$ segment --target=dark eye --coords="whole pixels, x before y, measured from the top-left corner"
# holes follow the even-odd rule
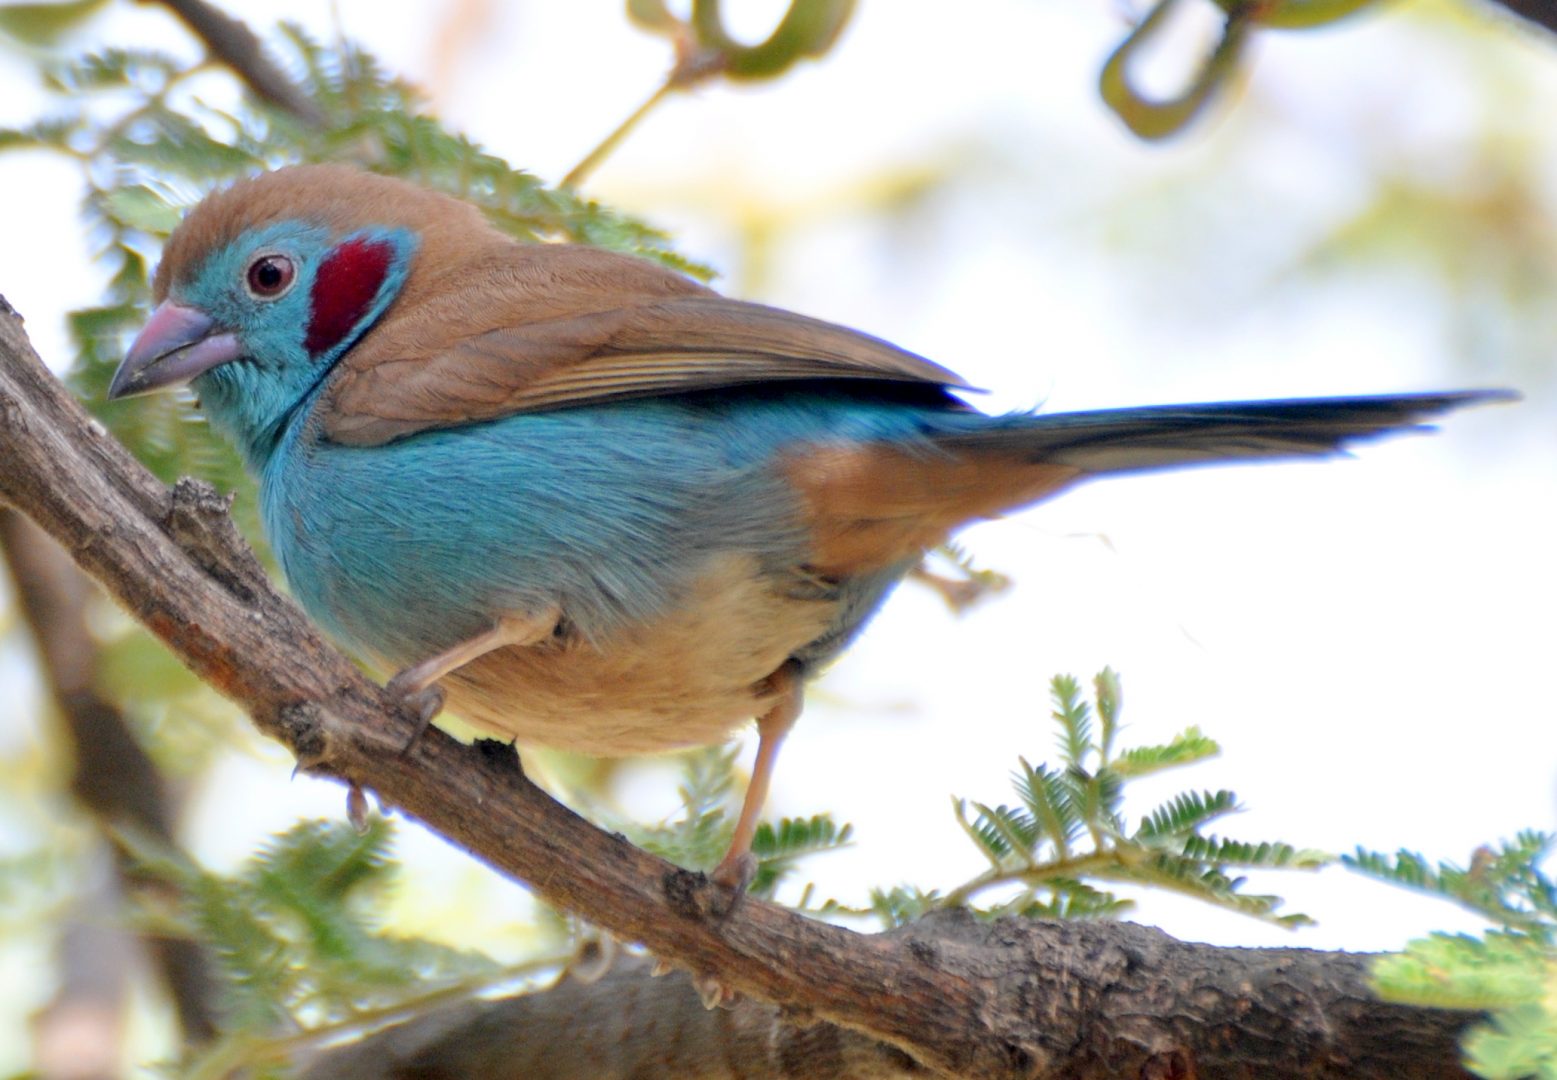
[[[249,266],[246,275],[248,291],[258,299],[275,299],[287,292],[293,282],[295,274],[291,260],[284,256],[276,254],[267,254],[256,258]]]

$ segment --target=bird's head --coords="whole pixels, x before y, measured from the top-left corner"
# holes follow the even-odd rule
[[[192,382],[212,423],[230,436],[254,466],[262,463],[290,418],[345,352],[364,337],[395,303],[444,261],[501,238],[472,206],[413,185],[339,166],[296,166],[245,180],[207,198],[189,213],[167,242],[152,290],[157,306],[114,376],[107,395],[113,399]]]

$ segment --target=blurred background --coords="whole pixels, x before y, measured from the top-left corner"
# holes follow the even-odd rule
[[[771,814],[831,813],[855,826],[853,845],[802,866],[818,895],[861,904],[872,885],[951,889],[984,867],[950,812],[951,795],[1000,802],[1017,759],[1053,758],[1047,679],[1112,667],[1123,676],[1125,742],[1161,742],[1193,723],[1223,744],[1223,755],[1142,800],[1190,785],[1237,790],[1247,808],[1224,831],[1334,851],[1407,848],[1466,862],[1477,845],[1553,823],[1557,802],[1557,365],[1557,126],[1557,43],[1490,8],[1428,0],[1388,5],[1318,32],[1260,34],[1235,86],[1179,137],[1154,145],[1133,137],[1097,96],[1098,70],[1138,15],[1111,0],[863,3],[833,50],[774,82],[740,88],[719,81],[662,103],[583,185],[585,193],[665,228],[680,251],[717,269],[719,289],[855,326],[927,355],[987,390],[980,408],[1062,410],[1169,402],[1504,386],[1526,400],[1451,416],[1437,435],[1364,446],[1352,460],[1218,469],[1109,481],[960,537],[976,563],[1010,577],[1010,587],[957,617],[931,589],[907,584],[818,689],[778,764]],[[425,90],[443,121],[553,184],[659,85],[671,61],[666,43],[630,25],[618,0],[278,1],[241,14],[259,31],[290,18],[324,41],[345,33]],[[0,583],[0,984],[0,1076],[28,1062],[28,1019],[53,993],[51,912],[80,887],[90,827],[65,792],[69,768],[9,581]],[[344,815],[341,788],[291,775],[292,762],[208,692],[193,689],[142,717],[143,735],[182,793],[181,840],[207,865],[229,868],[299,817]],[[44,358],[61,371],[73,356],[63,313],[98,301],[107,278],[80,226],[81,173],[56,154],[16,153],[0,158],[0,284]],[[1154,893],[1131,915],[1182,938],[1228,944],[1387,950],[1430,930],[1480,926],[1451,907],[1333,869],[1258,881],[1319,922],[1296,933]],[[412,824],[401,829],[395,927],[508,958],[523,956],[534,935],[524,894]],[[84,40],[154,47],[195,60],[202,48],[157,5],[112,3],[86,27]],[[676,765],[649,760],[611,773],[608,796],[626,814],[649,821],[676,811]],[[1146,87],[1178,87],[1215,39],[1211,14],[1186,10],[1143,69]],[[23,48],[0,41],[0,126],[24,125],[50,109]],[[177,677],[149,649],[115,648],[127,620],[104,605],[91,612],[117,688]],[[737,36],[763,38],[785,9],[781,0],[731,0],[726,13]],[[165,1006],[148,997],[134,1015],[133,1059],[164,1053]]]

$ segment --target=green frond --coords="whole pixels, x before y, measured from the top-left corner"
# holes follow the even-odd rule
[[[42,67],[42,81],[45,88],[59,94],[75,94],[134,88],[149,94],[160,92],[184,65],[172,56],[155,50],[112,48],[63,59],[51,60]]]
[[[1551,1007],[1540,1004],[1527,1004],[1497,1011],[1491,1023],[1474,1028],[1462,1039],[1467,1068],[1488,1080],[1524,1080],[1531,1077],[1547,1080],[1557,1075],[1557,1016]]]
[[[1380,957],[1372,965],[1371,978],[1377,992],[1390,1000],[1432,1007],[1487,1010],[1541,1002],[1548,992],[1553,958],[1549,949],[1527,935],[1493,931],[1480,938],[1467,935],[1437,934],[1410,942],[1404,952]]]
[[[154,101],[143,108],[133,123],[108,138],[102,149],[107,156],[122,165],[140,166],[149,172],[201,178],[207,181],[235,178],[266,164],[242,149],[216,138],[201,124],[170,107]]]
[[[752,894],[771,899],[779,883],[792,872],[798,860],[806,856],[836,850],[848,845],[852,836],[852,825],[837,825],[829,815],[822,814],[806,818],[784,818],[775,826],[765,822],[758,826],[751,849],[758,862],[756,873],[750,887]]]
[[[1298,849],[1284,843],[1250,843],[1215,837],[1192,834],[1184,838],[1179,854],[1218,867],[1265,868],[1317,869],[1333,863],[1336,859],[1327,853],[1312,849]]]
[[[19,149],[48,149],[70,153],[72,137],[82,130],[84,125],[80,117],[73,117],[47,118],[21,128],[0,128],[0,151]]]
[[[140,878],[164,882],[173,892],[150,892],[143,918],[161,933],[182,933],[203,941],[219,965],[225,1031],[230,1037],[270,1035],[354,1017],[359,1011],[497,970],[489,959],[431,942],[385,935],[376,922],[393,884],[394,866],[390,858],[391,826],[378,818],[361,835],[344,823],[306,821],[271,839],[232,877],[213,874],[146,836],[126,831],[119,840],[135,860]]]
[[[1246,882],[1242,877],[1231,877],[1215,866],[1208,866],[1199,860],[1159,851],[1151,859],[1130,864],[1125,875],[1131,880],[1183,893],[1219,907],[1289,928],[1311,925],[1313,920],[1302,914],[1277,915],[1276,911],[1284,901],[1275,895],[1246,893],[1241,891]]]
[[[1132,835],[1126,831],[1121,814],[1126,784],[1138,776],[1202,759],[1218,751],[1215,743],[1193,727],[1166,745],[1129,750],[1109,760],[1118,729],[1122,696],[1119,675],[1106,668],[1093,679],[1101,742],[1093,743],[1092,714],[1074,677],[1058,675],[1051,685],[1064,763],[1058,767],[1021,760],[1011,779],[1021,805],[1015,808],[953,798],[958,823],[990,863],[989,869],[945,895],[944,902],[995,916],[1025,914],[1064,917],[1109,917],[1125,909],[1129,903],[1093,886],[1094,881],[1124,881],[1171,890],[1282,926],[1300,926],[1310,921],[1301,914],[1278,915],[1279,897],[1244,893],[1245,880],[1229,873],[1238,869],[1314,870],[1332,861],[1328,854],[1277,842],[1250,843],[1205,835],[1200,831],[1211,822],[1240,808],[1231,791],[1181,792],[1146,815]],[[995,907],[978,908],[974,898],[999,887],[1012,888]],[[1097,767],[1088,769],[1087,754],[1098,754]]]
[[[17,41],[36,48],[49,48],[57,46],[65,36],[78,28],[105,6],[108,0],[55,0],[55,2],[14,2],[0,5],[0,32]]]
[[[1111,764],[1114,744],[1119,728],[1119,716],[1122,706],[1122,685],[1119,675],[1110,668],[1106,667],[1094,677],[1094,698],[1100,723],[1099,749],[1102,763],[1106,765]]]
[[[676,816],[654,825],[623,823],[621,827],[635,844],[680,866],[705,870],[713,867],[727,849],[735,824],[728,811],[736,781],[735,762],[737,746],[701,748],[681,755],[682,779],[679,790],[683,805]]]
[[[1198,793],[1193,791],[1181,793],[1155,809],[1145,816],[1132,839],[1155,847],[1165,840],[1172,840],[1191,834],[1209,822],[1239,809],[1235,795],[1231,791],[1221,790],[1216,792],[1206,791]]]
[[[1073,793],[1072,800],[1083,823],[1095,836],[1118,835],[1125,830],[1119,813],[1123,792],[1123,778],[1109,766],[1090,774],[1074,767],[1067,770],[1066,780]]]
[[[1165,745],[1135,747],[1122,752],[1111,764],[1122,777],[1134,778],[1171,768],[1192,764],[1214,756],[1220,752],[1220,747],[1215,741],[1203,735],[1198,727],[1192,726]]]
[[[972,804],[978,815],[969,827],[992,857],[998,860],[1013,854],[1030,858],[1043,835],[1033,817],[1024,810],[1009,807],[1004,804],[994,807],[976,801]]]
[[[1059,743],[1062,758],[1067,765],[1084,767],[1087,754],[1093,750],[1091,708],[1082,698],[1078,681],[1071,675],[1056,675],[1051,681],[1051,697],[1054,708],[1051,714],[1061,727]]]
[[[914,922],[939,905],[940,897],[936,891],[925,892],[914,886],[895,886],[889,889],[872,889],[869,910],[878,916],[888,929]]]
[[[1009,915],[1033,918],[1086,919],[1092,920],[1116,918],[1135,907],[1135,902],[1077,880],[1062,878],[1047,879],[1042,889],[1030,890],[1006,905],[983,912],[990,917]]]
[[[850,825],[838,826],[827,813],[806,818],[782,818],[777,825],[765,822],[758,826],[751,850],[760,858],[791,858],[818,851],[831,850],[847,842],[853,832]]]
[[[1419,853],[1402,850],[1392,857],[1363,849],[1342,858],[1342,863],[1364,874],[1399,886],[1448,898],[1477,913],[1506,930],[1533,935],[1545,941],[1557,941],[1557,885],[1541,866],[1549,853],[1554,836],[1529,829],[1494,847],[1485,845],[1473,852],[1468,868],[1443,860],[1434,865]]]
[[[184,888],[183,899],[195,936],[205,944],[220,967],[224,1026],[233,1031],[266,1032],[288,1023],[288,1003],[300,998],[302,974],[295,955],[290,953],[289,942],[262,917],[242,887],[214,876],[202,874]]]
[[[1073,789],[1062,774],[1041,765],[1034,768],[1023,757],[1019,762],[1019,769],[1012,775],[1013,785],[1046,840],[1053,844],[1061,858],[1067,858],[1071,845],[1081,836],[1082,818],[1074,804]]]
[[[309,898],[338,904],[356,890],[367,887],[384,887],[393,866],[390,851],[394,832],[387,818],[375,817],[361,834],[339,822],[318,820],[304,821],[263,844],[252,858],[241,880],[261,898],[289,903],[302,896],[298,889],[306,889]]]

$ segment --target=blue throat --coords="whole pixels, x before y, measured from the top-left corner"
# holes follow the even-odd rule
[[[368,229],[345,237],[333,244],[324,228],[300,222],[288,222],[258,230],[210,257],[180,299],[212,314],[220,322],[237,327],[246,353],[239,359],[208,371],[193,382],[202,410],[215,428],[236,445],[250,473],[261,475],[287,432],[301,423],[335,364],[388,310],[403,287],[418,241],[408,230]],[[320,267],[333,249],[360,238],[388,244],[394,255],[370,304],[340,339],[318,354],[310,354],[304,343],[311,318],[313,297]],[[234,302],[221,285],[237,276],[254,252],[275,247],[296,255],[298,282],[284,298],[257,310]]]

